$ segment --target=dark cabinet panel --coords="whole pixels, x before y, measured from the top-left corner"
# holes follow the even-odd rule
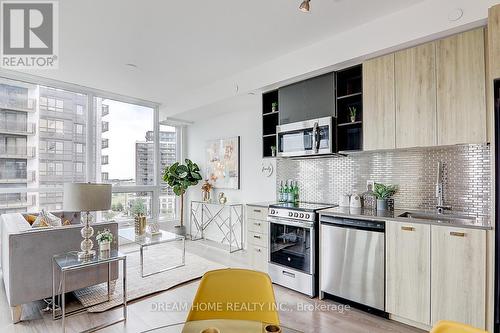
[[[324,75],[290,85],[279,89],[280,125],[284,124],[324,117],[329,116],[335,116],[335,102],[334,79],[334,74],[330,73]]]

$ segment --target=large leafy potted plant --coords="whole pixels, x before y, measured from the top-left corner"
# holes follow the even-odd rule
[[[181,233],[184,233],[183,215],[184,201],[184,195],[187,189],[191,186],[197,185],[202,178],[199,168],[197,164],[188,159],[185,159],[185,164],[181,164],[177,162],[165,168],[163,176],[163,180],[171,187],[175,195],[180,197],[181,208],[180,211],[180,225],[175,227],[181,228]]]
[[[388,199],[394,195],[397,191],[397,186],[395,185],[386,185],[378,183],[374,183],[374,190],[373,192],[377,199],[377,210],[387,210],[387,199]]]

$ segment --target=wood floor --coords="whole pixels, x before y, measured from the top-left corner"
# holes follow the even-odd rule
[[[384,333],[389,332],[406,333],[423,331],[369,314],[352,308],[343,312],[318,310],[310,312],[308,308],[317,305],[336,305],[331,300],[321,301],[317,299],[311,299],[295,292],[275,285],[275,291],[278,303],[284,304],[280,313],[280,319],[283,325],[305,332],[346,333]],[[106,328],[100,331],[108,333],[123,332],[139,332],[156,327],[181,322],[186,319],[187,311],[181,309],[177,311],[162,311],[162,307],[171,309],[177,304],[189,304],[192,300],[200,281],[195,281],[161,293],[129,303],[127,321]],[[45,305],[41,302],[34,303],[23,306],[23,321],[15,325],[11,323],[9,309],[6,299],[3,283],[1,281],[0,294],[0,332],[32,333],[37,332],[61,332],[60,321],[53,321],[48,313],[41,311]],[[229,254],[225,251],[207,246],[200,242],[187,242],[187,251],[191,252],[230,267],[247,267],[246,252]],[[113,310],[98,314],[92,314],[86,313],[70,317],[67,322],[67,332],[74,332],[81,331],[120,316],[120,310]]]

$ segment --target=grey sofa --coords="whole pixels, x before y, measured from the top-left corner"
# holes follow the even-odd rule
[[[52,259],[53,255],[79,250],[82,237],[80,233],[81,225],[75,224],[68,226],[52,228],[39,228],[33,229],[20,213],[0,215],[1,253],[1,265],[4,284],[8,302],[11,309],[13,322],[17,323],[21,320],[22,312],[22,304],[50,297],[52,296]],[[107,281],[107,268],[98,266],[88,269],[74,272],[68,275],[66,280],[67,292],[72,291]],[[116,241],[112,242],[112,249],[117,249],[118,245],[117,239],[118,225],[115,221],[111,223],[96,223],[92,225],[96,234],[98,230],[109,229],[115,236]],[[117,267],[115,264],[112,269],[112,277],[117,278]],[[58,285],[58,274],[56,274],[56,285]],[[98,246],[94,240],[94,248]]]

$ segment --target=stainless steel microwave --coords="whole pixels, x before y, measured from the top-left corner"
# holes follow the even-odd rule
[[[316,119],[286,124],[277,126],[277,157],[293,157],[319,155],[335,153],[334,131],[333,122],[333,117],[326,117]]]

